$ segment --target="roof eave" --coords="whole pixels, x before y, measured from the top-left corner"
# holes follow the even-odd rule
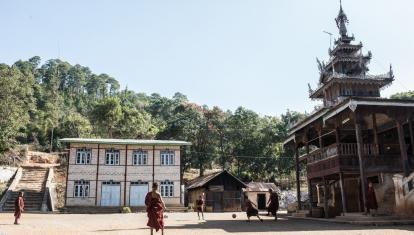
[[[116,139],[112,140],[104,139],[88,139],[68,138],[62,138],[64,139],[59,139],[59,142],[66,143],[73,143],[94,144],[120,144],[141,145],[153,145],[174,146],[190,146],[193,144],[190,142],[174,140],[153,140],[153,142],[150,141],[152,140],[143,140],[148,142],[139,142],[140,140],[119,139],[118,142]]]

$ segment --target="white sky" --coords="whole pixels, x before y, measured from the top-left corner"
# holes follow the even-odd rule
[[[27,59],[38,54],[43,60],[59,57],[72,63],[90,67],[94,73],[107,73],[120,81],[121,85],[137,92],[156,93],[170,97],[177,91],[184,93],[194,102],[233,110],[240,105],[266,115],[279,115],[288,109],[310,112],[317,103],[309,101],[307,83],[315,87],[318,80],[318,72],[315,57],[326,60],[330,37],[322,30],[338,34],[334,21],[339,9],[339,1],[331,0],[200,0],[196,0],[88,1],[10,1],[0,0],[0,19],[1,25],[0,62],[10,64],[19,59]],[[350,21],[348,32],[355,35],[357,43],[362,40],[365,51],[372,50],[371,73],[385,73],[392,62],[396,81],[382,93],[384,97],[396,92],[414,90],[412,74],[414,47],[414,0],[343,0],[343,7]]]

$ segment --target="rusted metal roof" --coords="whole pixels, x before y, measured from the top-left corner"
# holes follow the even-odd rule
[[[255,182],[251,182],[249,183],[248,183],[245,191],[250,192],[268,192],[270,188],[271,189],[274,191],[279,191],[278,187],[273,183]]]

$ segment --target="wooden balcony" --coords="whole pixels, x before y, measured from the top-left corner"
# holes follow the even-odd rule
[[[306,156],[307,162],[307,173],[309,178],[321,177],[341,172],[348,173],[359,173],[359,164],[357,144],[355,143],[345,143],[341,144],[335,144],[313,151]],[[362,153],[363,151],[363,163],[365,172],[369,173],[374,172],[395,172],[402,171],[402,166],[401,157],[398,151],[399,146],[391,145],[387,145],[381,146],[379,153],[374,144],[363,144]]]

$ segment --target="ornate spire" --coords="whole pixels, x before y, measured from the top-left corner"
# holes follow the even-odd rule
[[[340,10],[338,15],[336,19],[335,20],[340,34],[342,38],[348,37],[347,35],[347,31],[346,24],[350,23],[347,17],[342,8],[342,1],[340,0]]]

